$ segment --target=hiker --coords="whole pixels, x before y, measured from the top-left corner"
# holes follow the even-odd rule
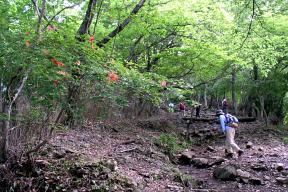
[[[226,136],[226,148],[225,152],[227,152],[226,156],[229,157],[233,157],[234,152],[237,152],[239,157],[244,153],[244,151],[240,149],[240,147],[236,144],[234,139],[235,135],[235,128],[239,127],[238,126],[238,119],[235,117],[229,114],[225,114],[222,110],[217,110],[216,115],[219,119],[221,125],[221,129],[222,131]]]
[[[229,113],[227,112],[228,104],[226,98],[224,98],[222,102],[222,109],[225,114]]]
[[[169,112],[174,112],[174,108],[175,106],[171,101],[168,105],[169,108],[168,109]]]
[[[199,117],[200,119],[200,114],[201,104],[198,104],[196,107],[196,118]]]
[[[180,102],[179,104],[179,108],[181,116],[184,117],[185,115],[185,107],[186,109],[184,102]]]

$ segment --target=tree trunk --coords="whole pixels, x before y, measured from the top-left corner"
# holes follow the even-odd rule
[[[264,112],[265,108],[264,110],[265,103],[264,100],[264,96],[260,95],[262,96],[259,96],[260,108],[260,117],[263,121],[264,117]]]
[[[38,21],[36,31],[37,36],[38,34],[38,41],[40,38],[40,32],[42,20],[45,14],[46,8],[46,0],[43,0],[42,2],[42,6],[40,15],[38,17]]]
[[[236,90],[236,85],[235,87],[236,79],[236,67],[234,64],[232,67],[232,77],[231,81],[232,79],[231,83],[232,97],[232,104],[233,112],[236,116],[237,112],[237,105]]]
[[[204,89],[204,107],[206,108],[208,106],[207,97],[207,93],[208,85],[207,84],[203,85],[205,86]]]
[[[81,87],[78,85],[71,83],[70,84],[68,90],[67,101],[67,105],[65,109],[65,114],[66,112],[67,117],[64,121],[64,123],[70,126],[74,126],[76,118],[75,117],[76,110],[80,100],[80,93]],[[90,27],[94,16],[94,12],[96,7],[97,0],[89,0],[88,8],[87,8],[85,16],[77,32],[76,39],[80,40],[78,41],[82,41],[84,40],[82,36],[89,33],[88,32],[88,31]],[[81,76],[78,71],[79,70],[72,70],[72,76],[76,78],[78,80]],[[85,55],[83,54],[84,55],[80,55],[80,60],[81,62],[85,61]]]
[[[149,72],[150,72],[152,67],[151,60],[151,52],[149,48],[145,51],[147,51],[147,62],[146,71]]]
[[[258,72],[258,68],[257,64],[254,63],[253,68],[254,80],[257,81],[259,77],[258,73],[259,74]]]
[[[19,86],[16,90],[15,94],[12,99],[12,100],[9,104],[5,102],[3,109],[3,111],[6,116],[4,121],[4,125],[2,130],[3,134],[2,139],[0,159],[3,161],[4,161],[7,159],[9,147],[9,135],[11,119],[12,108],[15,103],[15,102],[24,88],[24,86],[28,78],[31,68],[26,72],[26,73],[23,78],[22,81]]]
[[[8,136],[9,123],[7,119],[2,121],[4,122],[3,123],[1,131],[2,132],[1,135],[3,135],[2,139],[0,145],[1,143],[0,154],[0,162],[5,162],[5,161],[7,158],[7,154],[8,148],[7,150],[8,144],[8,139],[7,134]],[[8,112],[8,105],[4,102],[2,107],[2,111],[0,111],[4,114],[7,114]]]
[[[137,46],[143,38],[145,36],[141,35],[133,44],[133,45],[130,49],[130,53],[127,59],[127,62],[130,62],[131,60],[135,63],[137,63],[137,59],[138,57],[136,53],[135,55],[135,50]]]
[[[89,33],[88,32],[89,29],[95,14],[94,13],[96,6],[97,0],[90,0],[88,6],[88,8],[87,8],[85,16],[81,25],[79,29],[78,30],[77,34],[80,36],[76,38],[79,40],[82,41],[83,39],[82,40],[81,36]]]

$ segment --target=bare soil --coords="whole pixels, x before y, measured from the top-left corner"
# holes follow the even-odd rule
[[[244,184],[237,181],[220,181],[213,178],[213,171],[217,166],[206,168],[197,168],[192,165],[179,165],[178,158],[180,153],[170,154],[162,147],[156,144],[161,134],[173,134],[180,138],[177,142],[181,144],[185,130],[185,122],[181,122],[179,117],[155,118],[139,122],[87,122],[81,129],[56,132],[54,137],[46,147],[32,159],[33,163],[39,162],[35,166],[40,173],[34,175],[28,174],[14,174],[20,167],[8,170],[0,167],[0,176],[6,177],[10,174],[15,184],[20,185],[29,181],[30,185],[24,188],[18,187],[18,191],[59,191],[141,191],[145,192],[182,191],[191,191],[248,192],[288,192],[288,187],[277,182],[276,177],[287,177],[288,167],[288,146],[283,144],[282,139],[283,133],[271,128],[267,130],[261,122],[242,123],[237,130],[236,142],[244,149],[244,155],[240,158],[225,159],[224,164],[232,164],[264,181],[262,185]],[[207,137],[197,136],[189,138],[193,141],[186,150],[192,150],[196,156],[210,159],[215,156],[224,157],[224,145],[225,139],[223,135],[215,133]],[[112,162],[112,167],[105,177],[95,176],[91,173],[96,169],[86,166],[100,162]],[[210,129],[217,130],[218,124],[196,123],[193,130]],[[256,164],[264,165],[268,169],[263,171],[257,171],[250,168]],[[12,182],[2,179],[2,191],[7,191],[7,186]],[[284,170],[280,172],[275,169],[275,163],[284,163]],[[107,187],[92,190],[91,184],[98,185],[106,185]],[[74,169],[85,171],[80,177],[75,173]],[[246,145],[250,140],[253,144],[252,148],[246,150]],[[113,179],[118,186],[114,185],[111,189],[111,183]],[[214,147],[215,151],[207,150],[208,146]],[[45,187],[38,187],[42,181]],[[109,185],[105,180],[110,179]],[[121,180],[123,175],[125,182]]]

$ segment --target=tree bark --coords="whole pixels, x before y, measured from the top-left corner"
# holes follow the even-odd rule
[[[88,6],[88,8],[87,8],[85,16],[82,23],[79,28],[77,34],[80,36],[78,37],[77,38],[77,39],[82,41],[83,39],[82,40],[81,36],[89,33],[88,32],[89,29],[95,14],[94,13],[96,6],[97,0],[90,0]]]
[[[42,19],[45,15],[46,7],[46,0],[43,0],[42,2],[42,6],[40,15],[38,17],[38,21],[36,31],[37,36],[38,34],[38,41],[40,38],[40,31],[41,27]]]
[[[207,82],[204,86],[204,107],[206,108],[208,106],[207,97],[207,91],[208,87]]]
[[[123,30],[132,20],[132,16],[137,14],[139,11],[143,6],[146,0],[140,0],[136,6],[134,8],[128,17],[121,23],[109,34],[96,44],[100,47],[104,47],[105,44],[109,42],[109,41]]]
[[[136,53],[135,55],[135,50],[137,46],[141,41],[144,36],[145,35],[141,35],[133,44],[133,45],[130,49],[130,53],[128,57],[127,58],[127,62],[131,61],[131,60],[135,63],[137,63],[137,59],[138,57]]]
[[[1,146],[1,150],[0,159],[4,160],[4,162],[7,158],[9,147],[9,135],[11,118],[12,108],[15,102],[19,96],[22,91],[27,80],[31,69],[29,69],[24,76],[21,83],[17,89],[15,94],[12,99],[12,100],[9,104],[5,102],[5,104],[3,108],[4,113],[6,116],[6,118],[4,122],[3,131],[3,140]]]
[[[97,12],[96,20],[94,25],[93,34],[94,36],[96,32],[96,28],[99,20],[102,7],[103,1],[105,0],[101,0],[98,11]]]
[[[236,90],[236,67],[234,64],[232,67],[232,77],[231,81],[232,79],[231,83],[232,97],[232,102],[233,112],[236,116],[237,112],[237,105]]]
[[[71,82],[68,88],[67,103],[65,110],[67,117],[64,121],[64,123],[70,126],[74,126],[75,124],[75,116],[77,105],[79,105],[80,97],[80,92],[81,88],[79,85],[75,85]],[[89,0],[88,8],[87,8],[85,16],[77,32],[76,39],[78,39],[80,42],[84,40],[82,36],[89,33],[88,32],[88,31],[90,27],[94,16],[94,12],[96,7],[97,0]],[[77,78],[77,80],[81,76],[77,70],[72,70],[72,76]],[[81,57],[80,61],[82,62],[85,61],[84,54],[79,56]]]

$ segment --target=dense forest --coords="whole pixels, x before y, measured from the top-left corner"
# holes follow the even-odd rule
[[[288,84],[288,0],[282,0],[127,0],[0,0],[0,68],[0,191],[206,191],[229,191],[236,187],[235,191],[287,191],[288,175]],[[216,110],[222,108],[224,97],[227,101],[228,112],[240,119],[240,131],[236,130],[236,139],[244,149],[243,161],[236,159],[228,160],[218,156],[223,155],[225,138],[220,134]],[[229,172],[232,184],[221,182],[209,176],[213,168],[218,169],[223,163],[231,167],[238,166],[235,178]],[[184,114],[180,113],[178,105],[181,101],[185,105]],[[267,171],[265,176],[252,171]],[[255,177],[244,177],[247,172]],[[251,170],[246,167],[253,163]],[[249,160],[254,158],[256,165]],[[198,113],[194,118],[195,108]],[[260,159],[269,156],[268,160]]]

